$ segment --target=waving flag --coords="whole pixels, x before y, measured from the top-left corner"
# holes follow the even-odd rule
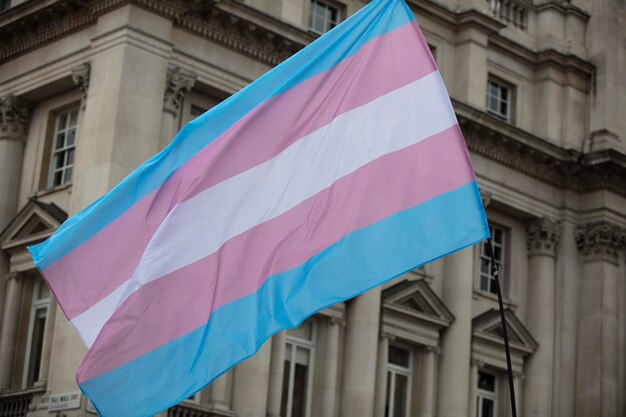
[[[378,0],[369,4],[351,18],[232,97],[185,126],[166,149],[139,167],[111,192],[63,224],[48,241],[30,248],[34,261],[89,349],[77,375],[78,383],[103,417],[150,416],[187,398],[239,362],[255,353],[271,334],[299,325],[306,317],[326,307],[355,296],[406,271],[488,237],[488,227],[465,145],[439,72],[410,10],[402,0]]]

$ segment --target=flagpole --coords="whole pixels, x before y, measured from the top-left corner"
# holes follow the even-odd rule
[[[487,251],[491,261],[491,271],[495,281],[499,305],[499,308],[505,348],[508,376],[512,413],[512,417],[517,417],[516,403],[515,398],[513,374],[508,336],[505,316],[499,277],[499,269],[494,256],[491,238],[487,238]]]

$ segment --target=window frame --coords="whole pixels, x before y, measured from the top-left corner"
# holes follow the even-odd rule
[[[309,0],[309,6],[308,8],[306,26],[308,31],[315,34],[320,36],[326,33],[331,30],[342,22],[343,18],[343,8],[338,4],[334,2],[325,0]],[[324,22],[325,30],[321,32],[315,29],[313,23],[314,15],[314,5],[320,5],[324,7],[325,11],[332,9],[336,10],[336,21],[334,22],[328,20],[324,17]],[[327,27],[329,22],[333,27]]]
[[[28,384],[28,379],[30,371],[33,343],[33,336],[35,321],[38,311],[44,311],[44,319],[41,339],[42,337],[42,346],[45,342],[46,334],[45,330],[49,316],[49,310],[51,298],[51,293],[48,288],[48,297],[43,299],[38,298],[38,293],[42,286],[46,286],[47,285],[42,278],[37,277],[34,282],[32,291],[32,295],[29,312],[29,321],[27,333],[27,339],[24,360],[24,366],[22,380],[22,387],[27,388],[33,386]],[[40,367],[37,375],[33,375],[33,385],[39,380],[41,373],[41,364],[43,352],[43,346],[42,350],[39,354]]]
[[[490,74],[487,80],[486,103],[486,111],[499,119],[510,123],[514,123],[516,86],[497,77]],[[506,104],[507,113],[503,113],[498,109],[493,109],[490,105],[492,96],[498,103],[499,108],[503,102]],[[498,90],[498,95],[494,97],[491,93],[491,89],[492,83]],[[504,88],[507,92],[507,99],[502,99],[502,91]]]
[[[311,417],[313,386],[314,363],[317,334],[317,322],[313,320],[303,322],[311,324],[311,340],[305,339],[289,334],[289,329],[285,333],[285,362],[287,359],[287,345],[291,344],[291,355],[289,359],[289,374],[288,385],[286,389],[287,397],[286,409],[284,417],[292,417],[293,408],[295,369],[296,362],[295,359],[297,348],[307,349],[309,352],[309,358],[306,393],[306,400],[304,417]],[[283,400],[281,397],[281,405]]]
[[[503,296],[506,292],[507,282],[506,283],[507,275],[505,269],[508,261],[507,257],[509,229],[494,223],[489,223],[489,227],[494,250],[494,255],[499,271],[499,279]],[[486,249],[487,241],[483,240],[479,248],[478,288],[481,292],[493,295],[497,295],[495,284],[495,280],[491,273],[492,264],[491,259]],[[496,241],[496,230],[501,233],[502,239],[500,242]],[[483,288],[483,278],[487,278],[487,289]],[[497,260],[497,248],[501,254],[501,259]],[[483,265],[486,266],[487,272],[483,272]]]
[[[392,417],[395,410],[395,376],[400,375],[405,376],[407,380],[406,390],[405,411],[404,417],[409,417],[411,414],[411,396],[413,373],[414,353],[413,349],[409,346],[394,343],[389,345],[389,353],[392,347],[393,348],[401,349],[407,351],[409,360],[407,367],[391,363],[388,354],[387,361],[387,387],[385,387],[385,392],[386,396],[385,401],[385,416]]]
[[[47,177],[45,184],[47,189],[52,189],[66,186],[72,183],[74,173],[76,150],[78,140],[80,109],[80,105],[76,104],[50,113],[54,119],[52,123],[52,130],[50,140],[50,144],[48,152],[49,163]],[[74,129],[74,143],[68,146],[64,139],[64,146],[58,149],[55,147],[57,136],[61,133],[66,134],[72,129]],[[71,150],[74,156],[71,164],[63,164],[60,169],[55,169],[55,158],[57,154],[61,153],[66,161],[67,155]],[[76,122],[75,126],[69,126],[69,116],[67,119],[66,125],[63,129],[59,129],[60,118],[64,115],[69,115],[76,111]],[[62,173],[61,182],[55,185],[55,173],[59,171]],[[71,175],[69,179],[66,178],[67,169],[71,169]]]
[[[489,417],[498,417],[498,393],[499,377],[497,373],[479,370],[476,379],[476,397],[476,417],[482,417],[483,405],[483,400],[487,399],[493,401],[493,415]],[[482,373],[488,375],[493,376],[494,380],[494,390],[490,391],[484,390],[479,387],[478,382],[480,379],[480,374]]]

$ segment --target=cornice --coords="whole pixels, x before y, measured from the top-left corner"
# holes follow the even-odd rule
[[[61,0],[54,2],[34,2],[31,9],[21,7],[14,17],[10,16],[0,21],[0,64],[97,22],[99,16],[111,10],[129,4],[144,8],[172,20],[174,25],[231,48],[269,65],[276,65],[299,50],[313,39],[310,35],[276,19],[270,19],[262,13],[248,7],[239,6],[227,0],[141,0],[85,0],[80,2],[71,0]]]
[[[572,190],[581,193],[599,190],[608,190],[622,196],[626,196],[626,156],[616,151],[610,150],[584,154],[578,151],[562,148],[502,121],[482,111],[454,100],[455,109],[469,149],[473,152],[481,155],[559,188]]]

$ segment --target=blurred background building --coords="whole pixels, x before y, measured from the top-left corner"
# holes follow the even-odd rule
[[[616,417],[626,415],[626,5],[622,0],[409,0],[446,82],[468,144],[490,221],[503,282],[520,416]],[[1,0],[0,11],[0,417],[85,416],[93,412],[75,382],[74,373],[86,350],[34,267],[25,248],[46,238],[68,217],[104,194],[146,159],[164,147],[183,124],[220,102],[361,8],[363,0]],[[494,286],[483,247],[477,245],[416,270],[362,296],[314,315],[297,329],[277,334],[254,356],[163,416],[316,417],[504,417],[510,415],[506,368]]]

